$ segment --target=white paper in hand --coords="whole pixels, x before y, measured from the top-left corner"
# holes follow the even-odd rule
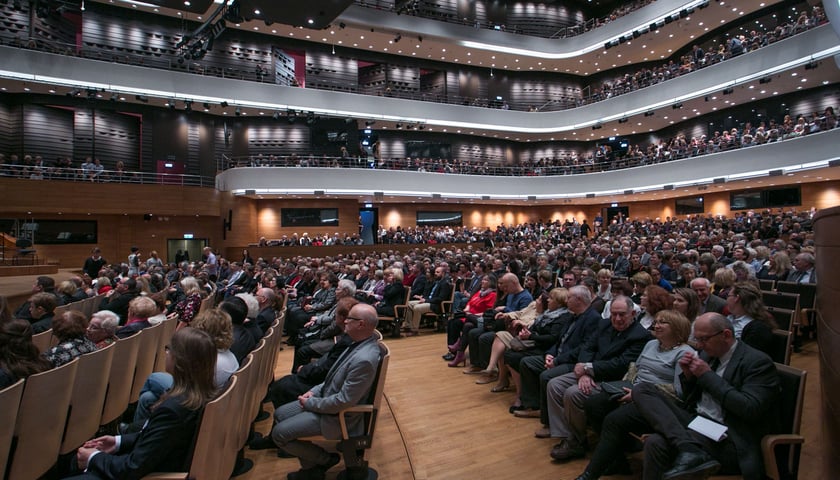
[[[688,426],[688,428],[705,436],[717,442],[718,442],[728,437],[726,433],[728,427],[698,415]]]

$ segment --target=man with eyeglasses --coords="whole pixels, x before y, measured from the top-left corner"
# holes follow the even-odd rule
[[[590,394],[600,391],[600,382],[619,380],[625,375],[631,362],[635,361],[651,337],[647,329],[635,321],[633,303],[629,297],[619,296],[611,302],[610,311],[611,315],[610,320],[600,320],[596,334],[590,337],[581,350],[572,372],[553,378],[547,384],[547,402],[550,437],[560,439],[560,443],[554,446],[550,455],[554,460],[564,461],[585,456],[586,438],[586,416],[583,406],[584,401]]]
[[[642,383],[635,386],[632,393],[633,407],[605,419],[602,436],[655,432],[645,439],[643,478],[672,480],[693,477],[704,478],[718,471],[722,474],[740,474],[746,479],[764,479],[764,467],[760,447],[762,436],[774,432],[778,414],[779,381],[776,367],[768,356],[735,338],[733,324],[725,317],[716,313],[705,313],[694,322],[694,336],[701,353],[687,352],[679,362],[682,372],[680,379],[683,393],[681,406],[653,384]],[[715,441],[688,427],[698,416],[726,426],[726,438]]]
[[[376,373],[380,360],[380,350],[375,332],[378,320],[375,307],[361,303],[353,306],[345,320],[345,332],[353,341],[329,370],[324,381],[299,397],[297,401],[288,403],[278,408],[274,415],[276,423],[271,432],[271,438],[278,447],[299,459],[302,469],[287,475],[288,480],[315,480],[324,479],[326,471],[340,462],[340,455],[326,451],[316,444],[297,440],[303,437],[322,435],[328,439],[341,439],[341,432],[337,412],[355,405],[367,397],[374,384]],[[348,413],[346,426],[350,436],[360,435],[363,431],[364,415],[360,413]]]

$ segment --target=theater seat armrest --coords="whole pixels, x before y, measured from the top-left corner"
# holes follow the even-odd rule
[[[799,445],[804,443],[804,437],[797,434],[775,434],[773,435],[765,435],[762,439],[761,445],[763,458],[765,465],[765,472],[768,477],[775,480],[780,480],[782,477],[779,472],[776,460],[775,447],[781,445]]]

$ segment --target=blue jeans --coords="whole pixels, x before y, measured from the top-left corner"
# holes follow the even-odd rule
[[[142,387],[134,417],[134,423],[142,425],[149,417],[151,413],[150,409],[160,398],[161,396],[173,386],[174,382],[173,378],[170,374],[163,372],[153,372],[147,379]]]

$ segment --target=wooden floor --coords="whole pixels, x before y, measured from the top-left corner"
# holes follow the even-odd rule
[[[490,393],[490,385],[475,385],[475,376],[461,374],[462,368],[448,368],[440,356],[445,350],[445,335],[423,331],[419,337],[386,340],[392,352],[383,405],[370,458],[381,479],[450,480],[505,480],[523,477],[532,480],[574,479],[585,467],[587,459],[561,464],[552,463],[549,456],[554,441],[536,439],[532,434],[539,426],[538,420],[516,418],[507,413],[514,393]],[[811,480],[830,479],[821,472],[821,413],[817,343],[811,342],[799,353],[793,355],[792,365],[809,371],[802,431],[806,438],[802,456],[800,478]],[[256,462],[254,469],[240,478],[244,480],[267,480],[284,479],[287,473],[300,468],[295,459],[278,459],[271,450],[255,451],[246,450],[246,456]],[[293,352],[287,348],[279,353],[275,371],[278,376],[288,374]],[[257,424],[257,430],[266,433],[270,428],[270,419]],[[328,480],[334,479],[341,468],[337,467],[328,473]],[[611,477],[618,479],[639,478],[635,475]]]

